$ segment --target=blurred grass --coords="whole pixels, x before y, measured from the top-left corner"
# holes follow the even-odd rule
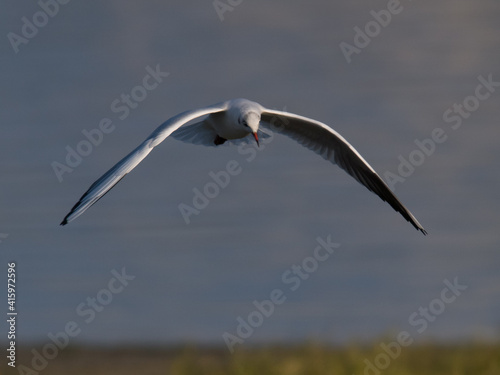
[[[274,345],[258,347],[243,347],[230,354],[226,348],[204,347],[191,346],[164,348],[109,348],[81,347],[65,348],[54,360],[49,360],[47,366],[38,374],[65,375],[70,374],[75,375],[84,374],[105,375],[118,374],[122,375],[135,374],[153,375],[174,374],[183,375],[212,374],[265,375],[269,374],[292,375],[298,374],[313,375],[317,374],[354,375],[409,375],[413,374],[488,375],[500,375],[500,344],[479,343],[458,345],[426,344],[416,344],[403,348],[399,356],[384,362],[380,353],[384,353],[378,342],[371,346],[353,345],[341,347],[334,347],[312,343],[294,346]],[[18,350],[17,365],[29,366],[33,355],[30,349]],[[1,361],[1,374],[20,374],[19,367],[14,370]],[[367,361],[374,364],[378,355],[380,367],[367,369]]]

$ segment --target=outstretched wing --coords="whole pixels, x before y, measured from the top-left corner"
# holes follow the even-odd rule
[[[60,225],[65,225],[79,216],[106,194],[112,188],[127,174],[137,166],[152,150],[156,146],[168,137],[173,132],[183,125],[200,117],[213,113],[225,111],[228,108],[226,102],[208,107],[184,112],[168,120],[161,125],[143,142],[134,150],[120,161],[96,181],[89,188],[62,221]]]
[[[418,221],[412,214],[399,200],[365,159],[356,151],[352,145],[337,132],[321,122],[287,112],[265,109],[261,115],[261,125],[275,132],[286,135],[295,140],[300,144],[320,155],[325,159],[339,166],[363,185],[382,199],[390,204],[392,208],[398,212],[418,230],[424,234],[428,234]]]
[[[190,125],[183,126],[175,131],[170,135],[175,139],[187,143],[198,145],[202,145],[212,147],[217,147],[213,140],[216,138],[217,134],[213,127],[208,124],[208,122],[204,120]]]

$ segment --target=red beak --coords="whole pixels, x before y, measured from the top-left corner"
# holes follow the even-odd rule
[[[257,133],[255,133],[257,132],[253,133],[253,135],[256,141],[258,146],[260,146],[259,143],[259,141]]]

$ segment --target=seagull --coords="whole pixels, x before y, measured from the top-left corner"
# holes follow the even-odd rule
[[[262,138],[266,135],[260,128],[290,137],[303,146],[313,151],[332,163],[336,164],[369,190],[376,194],[398,212],[419,231],[426,235],[426,231],[409,210],[403,205],[377,173],[352,145],[337,132],[322,122],[288,112],[268,109],[255,102],[244,99],[233,99],[203,108],[185,111],[169,119],[152,132],[150,136],[91,185],[66,216],[60,224],[64,226],[82,214],[101,198],[140,163],[153,149],[171,135],[176,139],[188,143],[210,146],[215,146],[247,139],[251,134],[259,146],[259,129]],[[196,119],[196,123],[188,124]]]

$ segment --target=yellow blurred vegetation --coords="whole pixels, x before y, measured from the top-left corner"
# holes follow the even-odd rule
[[[402,348],[400,355],[391,359],[387,367],[383,369],[378,368],[367,370],[366,361],[373,363],[379,354],[383,352],[380,346],[380,340],[371,345],[363,345],[331,346],[314,343],[298,345],[281,345],[249,346],[239,347],[233,355],[224,347],[214,347],[190,345],[174,347],[132,347],[114,348],[76,347],[68,348],[60,352],[56,359],[50,360],[46,368],[38,374],[63,375],[78,375],[82,374],[105,375],[120,374],[163,375],[167,374],[184,375],[221,375],[225,374],[246,375],[314,375],[318,374],[339,375],[435,375],[500,375],[500,343],[439,344],[435,343],[417,344]],[[17,365],[30,366],[32,355],[29,349],[18,350]],[[13,369],[7,366],[4,360],[0,367],[2,374],[19,374],[19,368]]]

